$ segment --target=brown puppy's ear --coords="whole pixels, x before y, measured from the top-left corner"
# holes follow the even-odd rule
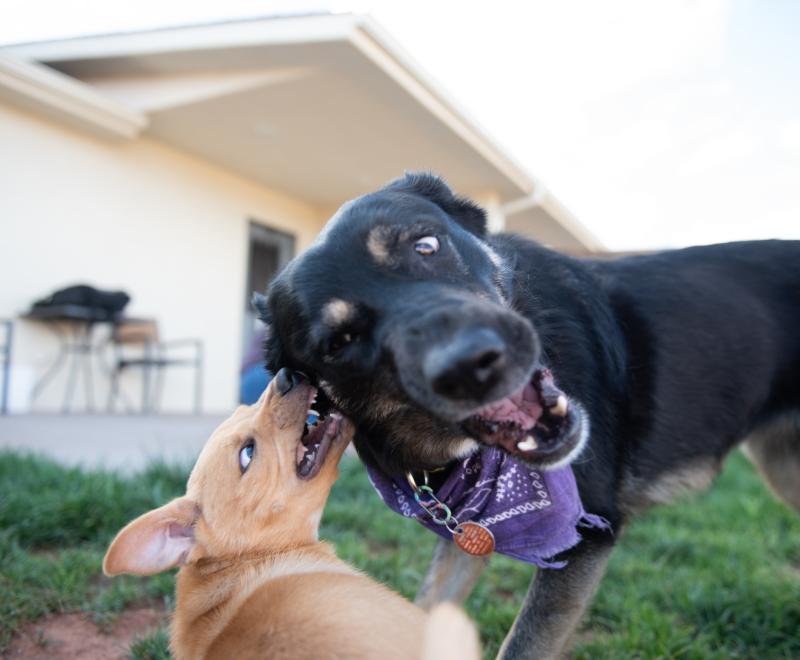
[[[187,497],[180,497],[159,508],[144,514],[131,522],[119,532],[111,544],[103,560],[103,571],[108,577],[124,573],[138,575],[153,575],[167,570],[183,563],[195,545],[194,527],[199,517],[199,506]]]
[[[473,234],[483,238],[487,232],[487,220],[485,211],[469,199],[455,195],[443,179],[429,172],[407,172],[404,176],[388,183],[382,190],[391,191],[406,192],[419,195],[435,203],[456,222]]]

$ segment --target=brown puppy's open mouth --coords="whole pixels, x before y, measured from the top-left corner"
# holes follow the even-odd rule
[[[566,445],[577,440],[581,429],[581,416],[564,392],[555,385],[552,375],[548,369],[536,369],[531,381],[508,397],[484,407],[461,425],[469,435],[488,445],[498,445],[511,454],[531,460],[547,457],[558,452]]]
[[[313,478],[321,469],[332,445],[342,431],[343,419],[339,413],[332,411],[323,418],[312,407],[316,397],[316,389],[312,389],[309,403],[308,418],[296,450],[297,473],[300,478],[305,480]]]

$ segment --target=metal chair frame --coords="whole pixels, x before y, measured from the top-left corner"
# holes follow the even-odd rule
[[[107,408],[109,412],[113,412],[117,401],[122,399],[128,411],[133,411],[133,407],[119,388],[119,378],[122,372],[131,368],[142,368],[142,402],[139,412],[146,414],[158,413],[163,391],[165,369],[178,366],[194,368],[193,412],[198,415],[202,409],[202,396],[204,352],[202,340],[197,339],[155,340],[145,340],[140,342],[120,341],[115,339],[114,331],[109,340],[113,350],[113,363],[110,369],[110,384]],[[169,356],[171,351],[186,347],[193,347],[193,355],[189,358],[178,358]],[[125,356],[123,345],[134,343],[141,345],[141,353],[135,357]],[[128,322],[122,319],[121,323]]]
[[[0,319],[0,324],[4,329],[4,335],[3,342],[0,346],[0,355],[2,358],[2,394],[0,397],[0,415],[8,415],[8,403],[10,384],[10,379],[11,361],[13,341],[13,321],[5,319]]]

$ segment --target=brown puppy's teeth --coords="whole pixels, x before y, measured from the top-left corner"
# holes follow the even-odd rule
[[[531,451],[537,449],[538,445],[535,439],[529,434],[524,440],[517,443],[517,449],[524,451]]]
[[[330,411],[325,418],[321,418],[318,424],[308,427],[309,433],[300,439],[297,445],[296,456],[296,473],[302,479],[312,479],[322,469],[333,443],[338,439],[343,420],[342,416],[334,411]]]
[[[557,397],[556,403],[548,409],[550,413],[554,415],[560,417],[565,417],[568,411],[568,401],[565,395],[562,394]]]

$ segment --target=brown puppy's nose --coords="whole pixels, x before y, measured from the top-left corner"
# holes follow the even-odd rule
[[[306,379],[304,375],[300,372],[289,369],[284,367],[278,371],[275,377],[276,388],[281,395],[284,396],[290,392],[295,386],[303,383]]]
[[[462,332],[444,346],[433,348],[427,353],[423,365],[424,375],[434,392],[452,399],[480,399],[497,383],[507,363],[506,344],[494,330],[486,328],[479,328]]]

